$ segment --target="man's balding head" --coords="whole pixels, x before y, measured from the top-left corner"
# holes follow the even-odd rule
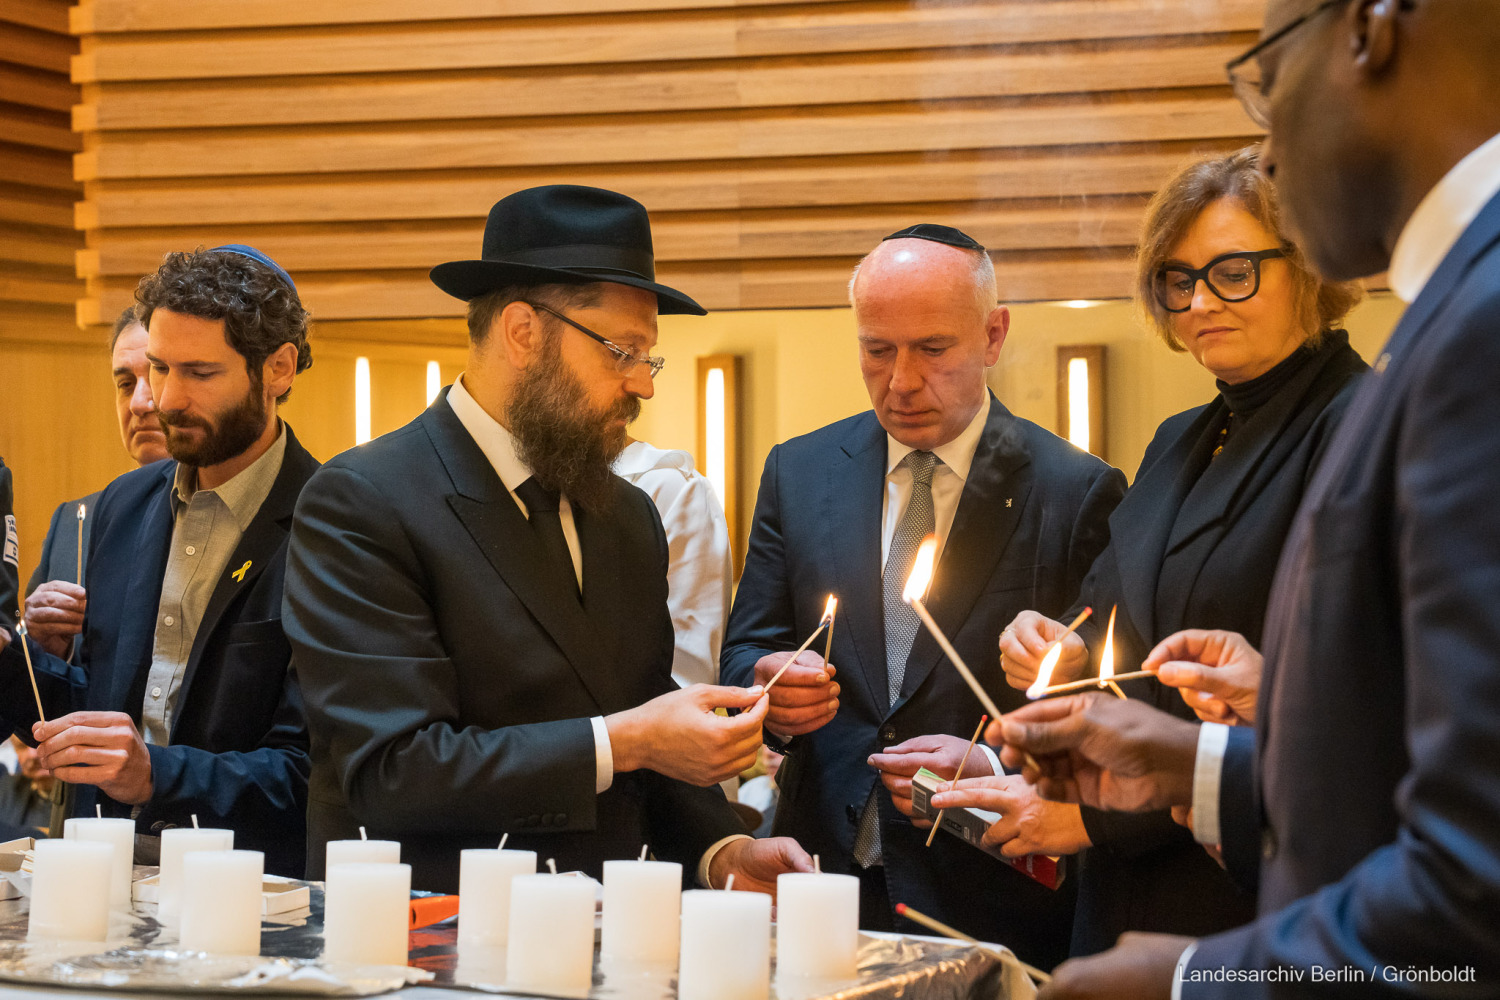
[[[997,304],[994,271],[987,254],[926,239],[906,238],[883,241],[857,267],[849,287],[859,339],[861,369],[876,415],[890,436],[910,447],[929,451],[958,437],[986,399],[985,370],[996,362],[1009,324],[1008,310]]]

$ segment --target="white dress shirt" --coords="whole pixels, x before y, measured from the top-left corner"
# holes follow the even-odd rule
[[[938,461],[934,468],[931,484],[935,532],[939,542],[934,561],[940,559],[956,513],[957,506],[989,414],[990,401],[988,393],[965,429],[951,441],[932,450]],[[882,528],[882,568],[887,559],[894,534],[911,496],[913,483],[912,471],[901,463],[914,449],[887,435],[887,456]]]
[[[529,519],[529,511],[515,491],[533,475],[517,454],[516,441],[508,430],[480,406],[466,390],[461,373],[448,393],[448,402],[458,419],[481,449],[522,513]],[[596,793],[602,793],[612,785],[614,774],[612,752],[608,731],[602,715],[591,718],[596,750]],[[581,593],[582,587],[582,556],[576,526],[567,497],[562,496],[559,505],[559,517]]]
[[[1392,289],[1406,303],[1414,301],[1458,239],[1480,212],[1500,191],[1500,135],[1496,135],[1472,151],[1457,164],[1424,197],[1404,228],[1394,248],[1388,275]]]
[[[733,574],[728,526],[720,503],[709,481],[694,469],[692,457],[685,451],[659,449],[641,440],[628,444],[614,463],[614,472],[648,494],[660,513],[668,545],[669,606],[675,637],[672,677],[683,687],[696,683],[717,684],[719,676],[719,657],[731,599]]]
[[[1403,229],[1394,248],[1388,274],[1392,290],[1407,304],[1415,301],[1469,225],[1500,191],[1500,135],[1496,135],[1466,155],[1425,195]],[[1227,744],[1227,727],[1207,722],[1201,727],[1194,772],[1192,829],[1196,842],[1215,845],[1222,842],[1219,811],[1224,757]],[[1183,953],[1173,985],[1173,1000],[1181,997],[1181,972],[1196,949],[1196,943]]]

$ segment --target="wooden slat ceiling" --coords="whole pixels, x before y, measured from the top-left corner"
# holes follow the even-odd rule
[[[84,93],[71,121],[84,140],[73,167],[86,192],[74,215],[88,242],[75,263],[87,286],[78,319],[97,323],[127,304],[136,279],[168,250],[232,240],[254,242],[289,267],[320,320],[455,316],[462,308],[426,281],[432,263],[476,255],[485,214],[498,197],[535,183],[568,182],[609,186],[640,198],[652,211],[661,274],[715,309],[841,305],[849,269],[882,235],[920,220],[958,225],[991,247],[1008,300],[1124,296],[1140,207],[1160,180],[1193,151],[1240,146],[1256,134],[1223,83],[1223,63],[1254,38],[1264,0],[817,0],[454,0],[346,2],[339,0],[155,0],[86,0],[70,14],[83,45],[71,68]],[[72,139],[47,119],[23,123],[35,141]],[[29,165],[0,151],[0,181]]]
[[[68,33],[68,4],[63,0],[0,0],[0,315],[0,334],[22,330],[30,337],[45,338],[51,330],[72,328],[72,304],[84,293],[84,284],[75,277],[75,256],[85,241],[74,229],[74,204],[83,188],[72,176],[72,157],[83,145],[70,128],[69,115],[80,91],[68,78],[70,60],[78,51],[78,44]]]

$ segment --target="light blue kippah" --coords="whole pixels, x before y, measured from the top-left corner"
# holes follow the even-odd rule
[[[230,244],[211,248],[210,252],[219,252],[235,254],[249,258],[267,266],[287,282],[295,294],[297,290],[294,282],[288,273],[278,264],[262,252],[250,246],[241,244]]]

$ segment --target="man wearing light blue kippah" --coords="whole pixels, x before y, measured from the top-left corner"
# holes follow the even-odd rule
[[[136,861],[155,864],[161,829],[192,824],[233,829],[237,848],[263,851],[267,871],[298,876],[304,871],[308,740],[301,699],[280,619],[287,538],[295,501],[318,465],[276,413],[297,375],[311,364],[306,314],[290,276],[265,254],[248,246],[234,245],[171,255],[137,288],[154,404],[171,459],[127,473],[108,486],[91,514],[85,567],[89,590],[81,643],[72,663],[53,656],[36,640],[26,638],[38,685],[34,696],[17,636],[0,631],[0,723],[38,748],[38,762],[58,779],[77,786],[73,813],[133,818],[137,825]]]

